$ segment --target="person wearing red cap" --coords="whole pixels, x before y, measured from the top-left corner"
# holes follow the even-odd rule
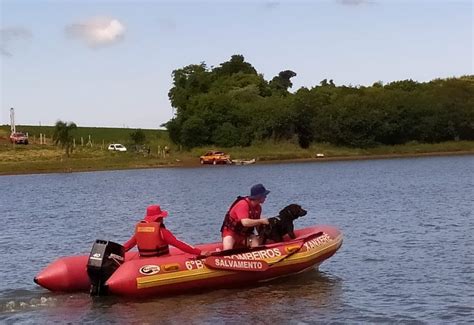
[[[145,257],[151,257],[165,255],[169,253],[169,244],[189,254],[201,255],[202,253],[200,249],[191,246],[179,240],[168,230],[164,227],[163,219],[168,216],[168,212],[161,209],[159,205],[150,205],[147,209],[146,217],[135,226],[135,234],[123,245],[126,251],[128,251],[135,246],[137,246],[140,256]]]
[[[246,197],[239,196],[230,207],[225,216],[221,229],[223,245],[223,250],[227,250],[236,247],[254,247],[260,244],[259,238],[254,233],[255,226],[268,224],[268,219],[260,218],[262,209],[261,205],[265,202],[266,197],[270,192],[261,184],[257,184],[251,187],[250,195]]]

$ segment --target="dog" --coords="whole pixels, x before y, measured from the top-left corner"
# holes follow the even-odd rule
[[[267,240],[271,240],[274,242],[279,242],[283,241],[283,238],[287,233],[291,239],[295,239],[296,237],[294,233],[294,226],[293,221],[300,217],[304,216],[308,213],[300,205],[296,204],[290,204],[284,208],[280,211],[278,216],[269,218],[269,224],[258,227],[258,233],[262,241],[261,244],[265,244]]]

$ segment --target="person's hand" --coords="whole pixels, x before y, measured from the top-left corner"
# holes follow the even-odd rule
[[[212,255],[212,252],[208,251],[202,251],[200,255],[199,254],[198,258],[204,258],[208,257]]]
[[[264,225],[268,225],[269,223],[268,219],[264,218],[263,219],[259,219],[261,220],[261,224]]]

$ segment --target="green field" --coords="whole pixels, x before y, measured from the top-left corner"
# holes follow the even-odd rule
[[[199,166],[199,156],[209,150],[222,150],[230,154],[232,159],[257,159],[257,163],[276,161],[324,161],[350,159],[390,158],[394,157],[407,156],[447,154],[474,154],[474,141],[453,141],[434,144],[410,143],[404,145],[390,146],[380,146],[367,149],[340,147],[327,144],[313,144],[307,149],[301,149],[295,141],[277,142],[268,141],[256,143],[248,147],[235,147],[229,148],[207,147],[195,148],[190,151],[182,150],[170,142],[166,131],[160,130],[144,130],[147,140],[144,150],[136,151],[131,145],[130,134],[135,129],[113,128],[83,128],[79,127],[75,133],[76,145],[71,157],[67,158],[61,149],[51,144],[51,137],[54,127],[41,126],[19,126],[17,130],[29,133],[30,145],[13,145],[8,142],[9,126],[0,126],[0,174],[60,172],[65,172],[138,168],[148,168],[168,166],[181,166],[188,167]],[[111,152],[106,149],[108,144],[116,142],[121,143],[127,146],[129,150],[125,152]],[[39,133],[47,134],[48,140],[46,145],[39,145]],[[171,149],[169,155],[164,156],[162,148],[166,145]],[[318,153],[324,154],[324,159],[315,159]],[[86,145],[89,134],[93,145]],[[84,146],[80,145],[80,136],[84,138]]]
[[[84,143],[87,143],[90,135],[93,144],[112,143],[116,143],[129,144],[131,141],[129,135],[137,129],[125,128],[86,127],[79,127],[73,132],[76,139],[76,143],[79,144],[82,136]],[[51,139],[54,131],[54,126],[29,126],[19,125],[16,127],[16,131],[27,132],[32,143],[34,139],[39,142],[40,133],[46,135],[47,138]],[[148,141],[155,143],[169,144],[169,138],[166,130],[141,129],[145,134]],[[0,128],[0,137],[8,137],[10,133],[10,125],[2,125]]]

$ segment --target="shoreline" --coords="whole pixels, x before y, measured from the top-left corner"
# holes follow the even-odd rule
[[[461,151],[447,151],[435,152],[413,153],[395,153],[389,154],[357,155],[337,156],[318,158],[307,158],[269,159],[257,160],[256,165],[262,165],[296,163],[319,163],[330,162],[353,161],[368,160],[391,159],[416,158],[450,156],[461,156],[474,155],[474,150],[463,150]],[[109,171],[134,170],[164,168],[211,168],[215,166],[211,165],[203,166],[196,160],[196,162],[186,159],[187,160],[165,164],[147,165],[149,166],[132,165],[123,167],[119,166],[108,168],[67,168],[69,167],[44,170],[37,170],[12,172],[6,171],[7,172],[0,171],[0,176],[32,175],[43,174],[51,174],[55,173],[59,174],[88,172]]]

